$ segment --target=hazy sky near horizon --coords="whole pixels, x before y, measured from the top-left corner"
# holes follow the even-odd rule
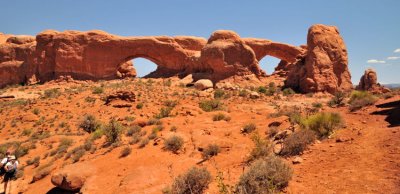
[[[220,29],[234,30],[242,37],[256,37],[296,45],[306,44],[307,31],[310,26],[318,23],[337,26],[346,43],[349,56],[349,66],[352,76],[353,84],[357,84],[365,69],[372,67],[378,72],[378,81],[382,83],[400,83],[400,0],[339,0],[335,1],[319,0],[289,0],[285,1],[267,0],[240,1],[236,0],[225,1],[207,0],[200,1],[178,0],[162,1],[148,0],[144,1],[90,0],[79,1],[67,0],[45,0],[39,1],[3,0],[0,15],[0,32],[8,34],[25,34],[34,35],[47,29],[63,30],[86,30],[99,29],[115,34],[127,36],[172,35],[190,35],[208,38],[213,31]],[[272,57],[265,57],[261,62],[262,67],[267,73],[271,73],[279,61]],[[135,60],[139,74],[147,73],[155,68],[144,60]]]

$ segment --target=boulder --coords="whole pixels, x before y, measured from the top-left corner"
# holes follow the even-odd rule
[[[205,79],[201,79],[199,80],[194,83],[194,87],[199,90],[205,90],[209,88],[213,88],[213,82],[211,80]]]
[[[61,170],[57,172],[52,175],[51,180],[52,184],[61,189],[62,189],[75,192],[80,190],[84,185],[87,179],[91,176],[96,173],[96,169],[92,166],[88,164],[84,163],[80,163],[82,164],[76,164],[65,167]]]
[[[105,104],[106,105],[110,104],[113,101],[117,101],[119,100],[127,102],[135,102],[136,98],[134,92],[130,91],[117,91],[111,94],[110,94],[106,97]]]
[[[360,81],[356,89],[359,90],[369,91],[375,94],[385,93],[390,91],[390,89],[380,85],[377,81],[377,74],[375,70],[371,69],[366,69],[363,75],[360,79]]]

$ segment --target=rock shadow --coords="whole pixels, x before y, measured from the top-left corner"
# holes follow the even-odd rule
[[[80,192],[76,192],[68,191],[64,190],[57,187],[55,187],[53,188],[46,193],[47,194],[77,194]]]
[[[375,115],[386,115],[385,121],[387,121],[390,125],[387,127],[395,127],[400,126],[400,100],[396,101],[394,101],[382,104],[376,105],[376,107],[381,108],[385,108],[384,110],[376,111],[371,114]]]

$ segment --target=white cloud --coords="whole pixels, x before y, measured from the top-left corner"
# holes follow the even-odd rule
[[[391,60],[395,60],[400,59],[400,57],[396,57],[392,56],[394,57],[389,57],[386,59]]]
[[[374,64],[382,64],[386,63],[386,61],[373,59],[371,59],[367,61],[367,63]]]
[[[396,49],[395,48],[394,53],[400,53],[400,48]]]

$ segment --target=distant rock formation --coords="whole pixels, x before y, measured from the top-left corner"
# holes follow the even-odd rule
[[[157,64],[157,69],[147,76],[152,77],[167,77],[177,75],[183,76],[194,73],[200,73],[215,83],[231,76],[242,76],[252,74],[259,78],[267,75],[259,66],[259,60],[268,55],[282,59],[280,66],[281,76],[287,77],[286,86],[304,92],[310,92],[325,91],[333,93],[337,91],[351,89],[350,74],[347,67],[347,53],[343,41],[335,27],[320,25],[315,25],[310,28],[308,36],[307,46],[296,46],[274,42],[269,40],[252,38],[242,38],[233,31],[219,30],[213,33],[208,40],[199,37],[183,36],[172,37],[162,36],[136,37],[123,37],[109,34],[102,31],[90,31],[86,32],[72,31],[59,32],[50,30],[42,32],[35,37],[31,36],[20,36],[0,34],[0,83],[0,87],[12,84],[27,83],[34,78],[43,82],[55,79],[60,76],[71,76],[76,80],[89,79],[93,80],[123,78],[136,76],[136,71],[130,60],[140,57],[145,58]]]
[[[287,67],[289,71],[286,85],[305,93],[322,91],[326,91],[330,93],[334,93],[338,91],[344,91],[352,89],[351,76],[348,67],[348,60],[347,51],[343,40],[341,37],[337,28],[333,26],[318,25],[311,26],[308,32],[307,43],[307,52],[303,61],[300,61]]]
[[[359,84],[356,88],[358,90],[370,91],[371,92],[376,94],[389,92],[391,90],[381,85],[377,82],[377,74],[375,70],[371,69],[366,69],[368,70],[365,70],[364,74],[361,78]]]

